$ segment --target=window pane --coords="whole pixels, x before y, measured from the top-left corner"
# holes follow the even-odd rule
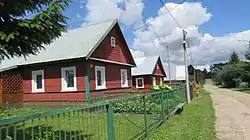
[[[67,87],[74,87],[74,71],[72,70],[67,70],[66,72],[65,70],[65,75],[66,79]]]
[[[126,77],[125,72],[122,72],[122,85],[125,85],[126,83]]]
[[[98,86],[102,86],[102,80],[101,71],[99,70],[97,70],[97,84]]]
[[[142,79],[138,79],[138,87],[142,87],[143,85],[143,83]]]
[[[39,74],[37,75],[36,76],[36,88],[38,89],[42,89],[42,76],[43,75]]]

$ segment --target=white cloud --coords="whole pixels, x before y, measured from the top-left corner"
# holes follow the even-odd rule
[[[86,18],[85,16],[85,21],[83,24],[83,26],[87,24],[92,24],[101,22],[109,20],[118,18],[124,25],[136,27],[142,24],[142,20],[143,18],[142,14],[144,6],[142,0],[129,0],[125,1],[123,0],[88,0],[86,6],[88,12]]]
[[[203,34],[199,30],[200,26],[210,20],[212,16],[202,4],[197,2],[186,2],[182,4],[166,3],[166,5],[178,22],[188,33],[188,40],[190,47],[188,53],[192,52],[193,64],[199,66],[205,65],[210,65],[217,62],[225,62],[233,51],[239,52],[243,52],[245,48],[242,42],[238,42],[237,40],[246,40],[250,38],[250,30],[226,35],[219,37],[215,37],[208,33]],[[166,45],[169,45],[170,60],[178,64],[183,64],[182,30],[176,24],[165,8],[161,7],[158,11],[156,16],[147,18],[146,21],[149,25],[134,32],[134,39],[132,52],[135,57],[147,55],[160,55],[165,62],[167,59]],[[142,15],[144,8],[143,0],[87,0],[86,5],[85,5],[88,12],[85,18],[83,25],[96,23],[118,18],[122,24],[126,25],[128,27],[122,26],[122,29],[129,27],[136,28],[143,23],[143,17]],[[191,63],[191,58],[189,54],[189,63]]]
[[[200,3],[189,3],[185,2],[185,3],[179,5],[174,3],[167,3],[166,6],[170,9],[174,9],[171,12],[178,22],[188,33],[188,40],[190,47],[188,52],[192,54],[193,64],[196,65],[209,65],[218,62],[222,62],[228,60],[229,56],[232,52],[232,51],[241,52],[245,50],[242,43],[238,42],[237,40],[250,38],[250,31],[246,31],[238,33],[230,34],[224,36],[218,37],[214,37],[208,33],[202,34],[199,30],[199,26],[203,24],[208,21],[213,15],[206,10]],[[176,24],[170,15],[169,15],[163,6],[158,12],[157,16],[148,18],[146,21],[147,22],[151,21],[147,28],[138,30],[134,32],[135,36],[133,45],[133,49],[143,52],[147,55],[156,55],[160,54],[164,61],[167,61],[166,45],[170,46],[169,47],[169,51],[171,55],[170,60],[173,62],[181,64],[183,63],[182,31]],[[191,58],[189,54],[189,63],[191,63]]]

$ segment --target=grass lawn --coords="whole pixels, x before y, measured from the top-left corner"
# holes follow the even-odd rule
[[[32,139],[31,134],[33,133],[35,137],[33,138],[36,140],[46,139],[50,139],[54,138],[56,140],[62,139],[63,140],[80,138],[90,140],[94,140],[98,139],[103,140],[107,139],[108,134],[107,129],[107,116],[106,111],[104,108],[101,110],[97,110],[92,113],[85,112],[88,110],[82,111],[78,111],[49,117],[44,117],[40,119],[35,119],[19,123],[16,124],[16,128],[12,126],[8,126],[9,136],[14,137],[14,129],[16,129],[16,134],[17,138],[23,138],[25,134],[25,139]],[[114,123],[115,135],[116,139],[123,140],[127,140],[136,137],[143,132],[144,128],[144,116],[136,114],[123,114],[114,113]],[[22,116],[26,114],[46,111],[46,109],[32,108],[21,108],[17,109],[13,108],[9,108],[7,112],[8,112],[10,116]],[[0,139],[6,139],[6,127],[0,127]],[[159,121],[154,119],[148,119],[148,126]],[[2,118],[6,118],[5,111],[1,113]]]
[[[215,118],[214,111],[212,105],[212,101],[209,95],[209,93],[202,89],[200,89],[199,92],[199,97],[194,99],[190,104],[185,104],[183,112],[179,115],[175,115],[171,118],[162,126],[160,128],[150,139],[153,140],[207,140],[216,140],[215,126]]]
[[[237,91],[245,93],[250,94],[250,88],[246,89],[235,88],[231,88],[231,90]]]

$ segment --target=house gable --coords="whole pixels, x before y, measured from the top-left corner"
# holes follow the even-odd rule
[[[107,60],[111,62],[116,62],[122,64],[136,65],[134,61],[131,53],[119,26],[117,22],[110,31],[98,46],[94,51],[90,58],[94,58],[103,60]],[[111,37],[115,37],[115,47],[111,46]]]
[[[154,68],[153,75],[155,75],[164,76],[165,78],[166,74],[164,70],[164,68],[160,58],[158,58],[157,63],[156,63]]]

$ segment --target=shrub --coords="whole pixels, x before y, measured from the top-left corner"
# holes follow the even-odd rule
[[[246,82],[241,82],[239,86],[239,88],[243,89],[247,89],[248,87],[248,83]]]
[[[114,105],[114,112],[117,113],[131,113],[140,114],[144,114],[144,104],[142,99],[138,98],[134,100],[133,100],[118,102],[117,101]],[[146,105],[147,114],[155,114],[160,113],[161,109],[161,105],[154,102],[151,102],[151,100],[147,100]]]

